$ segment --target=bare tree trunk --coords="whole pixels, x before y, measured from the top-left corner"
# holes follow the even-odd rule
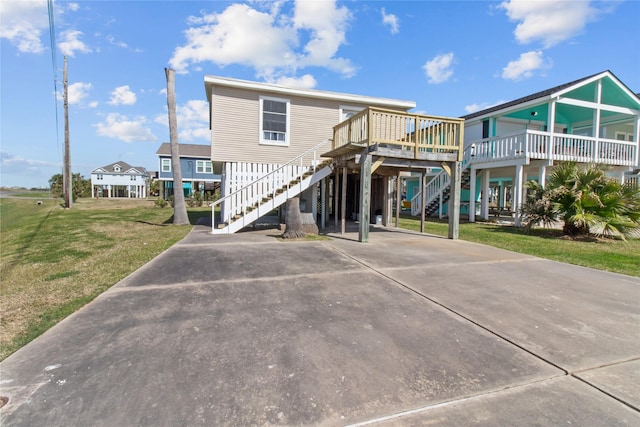
[[[299,204],[299,197],[287,199],[286,206],[285,231],[282,236],[283,238],[290,239],[302,238],[306,236],[306,234],[303,229],[303,226]]]
[[[173,225],[186,225],[190,224],[187,212],[184,198],[180,163],[178,137],[176,111],[175,88],[175,73],[173,69],[165,68],[165,72],[167,81],[167,96],[168,112],[170,135],[171,161],[173,172],[174,206],[174,212]]]

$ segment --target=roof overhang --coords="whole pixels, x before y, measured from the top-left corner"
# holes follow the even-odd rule
[[[354,103],[378,106],[382,106],[406,111],[416,107],[415,101],[410,101],[386,98],[373,97],[311,89],[293,88],[274,84],[242,80],[224,77],[206,75],[204,80],[208,100],[211,101],[212,86],[221,86],[272,93],[276,94],[337,101],[347,103]]]

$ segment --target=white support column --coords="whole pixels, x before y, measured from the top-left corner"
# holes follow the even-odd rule
[[[597,105],[595,109],[593,115],[594,116],[593,123],[593,136],[596,140],[595,149],[593,154],[596,164],[599,160],[599,156],[600,134],[600,108],[602,88],[602,82],[600,79],[597,83],[595,96]]]
[[[221,180],[221,199],[230,194],[230,182],[232,178],[231,173],[231,163],[225,162],[223,168]],[[221,203],[221,213],[220,217],[222,223],[227,222],[230,216],[232,198],[229,198]]]
[[[513,184],[513,198],[512,211],[514,215],[514,220],[515,226],[520,227],[520,207],[522,206],[523,190],[523,164],[516,164],[516,171]]]
[[[95,184],[91,183],[91,197],[93,200],[94,196],[94,185]]]
[[[490,169],[484,169],[482,175],[482,188],[481,211],[481,215],[484,220],[489,220],[489,209],[490,187]]]
[[[468,212],[469,222],[475,222],[475,204],[476,196],[475,198],[476,188],[476,169],[473,167],[471,167],[470,172],[470,180],[469,199]]]
[[[636,119],[634,123],[634,133],[633,142],[634,140],[636,144],[635,153],[635,165],[640,165],[640,114],[636,116]]]
[[[108,185],[108,198],[111,198],[112,196],[112,186],[110,185]]]
[[[546,165],[543,165],[539,167],[538,177],[538,181],[541,186],[544,187],[546,186]]]
[[[393,194],[393,181],[390,177],[385,175],[383,178],[384,195],[383,196],[383,205],[382,224],[387,228],[391,223],[391,219],[393,216],[392,208]]]

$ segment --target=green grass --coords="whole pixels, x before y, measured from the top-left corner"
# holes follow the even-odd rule
[[[564,238],[560,230],[540,228],[532,230],[531,234],[525,234],[524,230],[516,227],[485,223],[461,223],[459,233],[460,239],[548,259],[634,276],[640,276],[640,239],[631,239],[624,241],[613,239],[594,239],[572,240]],[[448,224],[442,221],[428,220],[425,224],[425,232],[431,234],[442,236],[448,236]],[[412,217],[401,217],[399,226],[402,228],[419,231],[420,227],[420,220]]]
[[[0,314],[0,360],[4,358],[42,333],[184,237],[192,226],[172,226],[173,208],[156,208],[152,201],[104,199],[96,200],[78,200],[71,209],[62,209],[60,200],[46,199],[41,206],[33,200],[16,198],[12,199],[0,199]],[[201,217],[210,215],[210,208],[188,208],[189,219],[193,224]]]

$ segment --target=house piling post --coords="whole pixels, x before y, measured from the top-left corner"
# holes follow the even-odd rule
[[[371,175],[372,159],[372,155],[367,152],[361,155],[360,162],[360,167],[361,171],[360,178],[360,206],[359,237],[358,241],[364,243],[368,242],[369,234],[370,212]]]
[[[461,162],[459,161],[449,163],[451,174],[451,181],[450,197],[448,209],[449,222],[448,239],[458,239],[459,231],[460,201],[461,179]]]

